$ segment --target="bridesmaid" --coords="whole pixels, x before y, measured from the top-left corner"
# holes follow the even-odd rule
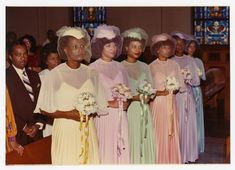
[[[124,68],[122,64],[118,62],[113,60],[115,57],[119,56],[121,52],[122,42],[122,38],[118,27],[106,25],[101,25],[94,30],[94,36],[91,42],[92,54],[93,58],[99,58],[89,66],[95,69],[99,74],[99,78],[102,83],[105,90],[104,95],[108,103],[107,113],[100,116],[95,119],[95,124],[97,129],[97,133],[99,142],[99,147],[101,159],[101,164],[127,164],[130,162],[128,134],[128,123],[126,111],[130,102],[123,102],[123,111],[119,109],[118,102],[112,98],[112,87],[120,83],[124,84],[129,85],[128,80],[128,75]],[[122,116],[118,116],[120,112],[122,112]]]
[[[163,33],[164,34],[154,35],[152,38],[151,49],[151,53],[158,58],[150,64],[150,68],[152,75],[153,79],[154,89],[156,89],[156,96],[152,104],[153,120],[155,128],[156,150],[156,163],[163,163],[167,164],[172,163],[176,163],[178,164],[182,162],[181,160],[179,140],[178,113],[176,109],[176,99],[175,95],[180,88],[180,92],[185,90],[182,76],[181,74],[179,65],[174,61],[168,59],[172,54],[174,50],[175,46],[174,41],[169,34]],[[178,83],[178,88],[175,88],[175,90],[170,92],[166,86],[166,80],[170,77],[174,77]]]
[[[195,86],[192,88],[196,104],[196,111],[197,123],[198,141],[198,149],[199,153],[203,153],[205,149],[205,139],[204,124],[204,120],[203,101],[202,94],[200,85],[196,86]],[[194,58],[197,68],[197,72],[200,79],[204,81],[206,80],[205,71],[203,63],[199,57],[199,44],[196,39],[190,36],[188,38],[188,42],[186,46],[186,50],[189,56]]]
[[[190,57],[184,54],[186,37],[183,33],[178,32],[174,32],[172,33],[173,39],[174,37],[176,41],[176,45],[175,56],[174,55],[172,59],[173,60],[179,64],[181,71],[186,73],[186,72],[190,73],[185,77],[184,78],[185,86],[187,87],[187,91],[183,93],[179,93],[176,95],[177,107],[179,114],[179,126],[180,142],[181,154],[182,162],[184,163],[191,162],[195,162],[198,158],[198,149],[197,130],[196,113],[195,102],[192,90],[192,86],[198,86],[200,82],[199,77],[196,70],[196,65],[193,59],[193,58]]]
[[[143,52],[147,43],[148,37],[147,33],[143,29],[139,28],[133,28],[125,31],[122,35],[124,39],[123,52],[128,58],[122,62],[127,71],[129,76],[129,80],[131,89],[134,94],[133,101],[130,105],[128,109],[128,115],[129,137],[131,163],[140,164],[155,163],[155,153],[153,135],[152,115],[149,108],[148,102],[141,104],[140,100],[140,96],[137,92],[138,86],[142,81],[146,80],[150,83],[152,83],[151,73],[148,65],[138,60],[138,59]]]
[[[103,92],[99,81],[97,72],[96,71],[81,63],[83,59],[89,62],[91,54],[90,47],[90,38],[86,30],[78,27],[70,27],[64,26],[57,31],[58,39],[58,51],[60,58],[66,60],[66,62],[59,65],[50,71],[43,81],[38,100],[35,112],[40,112],[45,115],[54,118],[52,134],[51,154],[52,158],[52,164],[61,165],[93,164],[99,164],[100,162],[97,136],[93,118],[96,114],[91,114],[87,117],[81,115],[79,114],[83,111],[75,109],[79,99],[78,99],[81,94],[88,92],[93,94],[100,109],[106,108],[107,104],[105,100],[102,96]]]

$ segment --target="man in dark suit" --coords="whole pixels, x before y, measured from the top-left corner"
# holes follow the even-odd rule
[[[33,71],[26,68],[27,61],[28,57],[27,53],[27,49],[25,45],[19,42],[14,42],[9,50],[9,56],[13,64],[6,70],[6,81],[8,88],[10,97],[12,102],[12,106],[14,114],[18,132],[16,138],[19,144],[24,145],[31,143],[36,140],[42,138],[42,130],[44,125],[43,120],[40,114],[33,114],[36,105],[39,92],[41,84],[40,79],[37,73]]]

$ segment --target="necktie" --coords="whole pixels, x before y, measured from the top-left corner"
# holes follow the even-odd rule
[[[25,71],[23,71],[23,82],[25,86],[32,101],[34,101],[33,89],[32,88],[29,80],[27,75]]]

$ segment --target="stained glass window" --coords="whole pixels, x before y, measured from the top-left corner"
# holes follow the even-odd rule
[[[197,39],[201,44],[210,45],[228,45],[229,43],[229,7],[194,7],[194,34]]]
[[[106,22],[106,8],[104,7],[74,7],[74,26],[78,26],[86,29],[90,35],[91,36],[93,36],[94,32],[94,28],[95,28],[101,24],[107,23]]]

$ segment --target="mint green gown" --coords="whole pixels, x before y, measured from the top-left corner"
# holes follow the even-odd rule
[[[142,105],[139,101],[133,101],[130,105],[127,112],[128,116],[129,137],[130,153],[130,159],[132,164],[148,164],[155,163],[155,152],[153,131],[152,116],[149,105],[147,104]],[[148,82],[152,83],[151,73],[148,65],[142,62],[138,61],[135,63],[129,63],[126,61],[122,61],[122,63],[126,69],[128,73],[129,77],[129,81],[130,87],[134,96],[138,95],[137,90],[138,86],[141,81],[146,79]]]

